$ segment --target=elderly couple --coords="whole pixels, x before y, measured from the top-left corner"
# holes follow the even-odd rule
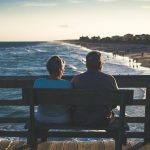
[[[79,89],[94,89],[111,90],[115,90],[118,88],[115,79],[110,75],[109,75],[102,72],[101,73],[102,65],[101,53],[100,53],[96,51],[91,51],[93,52],[88,53],[86,57],[86,63],[87,71],[74,77],[71,81],[72,82],[65,80],[61,79],[64,71],[64,62],[60,57],[56,56],[51,57],[48,61],[47,64],[47,69],[49,73],[49,78],[47,79],[37,79],[34,84],[34,88],[41,88],[68,89],[72,88]],[[69,106],[57,105],[50,106],[48,105],[40,105],[36,114],[36,118],[37,122],[47,124],[55,124],[55,123],[59,124],[70,123],[73,119],[73,123],[76,125],[87,126],[94,125],[105,126],[109,124],[111,120],[112,116],[112,109],[115,107],[103,106],[81,106],[75,107],[73,112],[71,114],[71,109]]]

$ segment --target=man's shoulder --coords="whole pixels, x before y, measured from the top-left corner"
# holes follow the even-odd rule
[[[79,74],[74,76],[73,79],[74,80],[78,80],[82,78],[86,75],[86,72]]]
[[[109,79],[115,80],[114,79],[116,78],[112,77],[114,76],[103,72],[101,72],[101,75],[106,78]]]

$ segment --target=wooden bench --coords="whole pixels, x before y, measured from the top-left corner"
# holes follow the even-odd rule
[[[62,90],[42,89],[38,89],[26,88],[22,90],[23,97],[23,101],[29,105],[30,107],[30,126],[31,124],[29,131],[31,147],[33,150],[36,149],[37,145],[37,138],[41,136],[36,131],[35,114],[35,110],[34,106],[41,104],[62,105],[106,105],[110,106],[115,105],[119,105],[120,107],[119,123],[116,131],[114,132],[110,132],[110,128],[106,127],[104,128],[96,126],[94,127],[85,127],[70,125],[51,125],[47,128],[52,129],[59,129],[60,131],[54,132],[55,131],[48,132],[48,137],[68,137],[66,138],[72,137],[87,138],[85,137],[92,138],[114,138],[115,140],[115,149],[117,150],[121,150],[122,148],[123,139],[125,132],[124,126],[125,116],[125,110],[126,106],[133,98],[133,91],[131,90],[106,91],[94,90]],[[90,131],[86,132],[82,130],[88,130]],[[62,130],[61,129],[65,129],[65,131],[61,131]],[[69,131],[72,130],[74,131]]]

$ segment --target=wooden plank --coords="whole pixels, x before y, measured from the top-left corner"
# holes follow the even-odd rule
[[[150,104],[147,100],[149,99],[134,99],[132,100],[127,104],[128,106],[133,105],[150,105]]]
[[[125,90],[111,91],[107,91],[97,90],[98,91],[92,90],[74,90],[76,89],[70,90],[59,90],[41,89],[34,89],[36,99],[34,100],[36,104],[56,104],[62,105],[60,104],[81,105],[120,105],[121,103],[122,96],[126,96],[127,98],[125,99],[130,101],[133,95],[133,91],[131,90]],[[100,99],[104,100],[106,101],[101,101]],[[52,99],[49,98],[52,97]],[[109,92],[109,94],[107,93]]]
[[[29,118],[27,117],[0,117],[0,123],[26,123]]]
[[[7,99],[3,100],[0,100],[0,104],[1,106],[8,105],[13,105],[11,106],[15,105],[14,106],[16,105],[17,106],[21,105],[19,106],[25,106],[29,105],[26,103],[29,103],[29,101],[28,97],[32,98],[30,96],[26,96],[26,97],[23,98],[25,99],[15,99],[11,100]],[[146,105],[150,103],[146,102],[150,99],[142,99],[144,100],[138,99],[140,100],[134,100],[130,102],[127,104],[128,106],[133,105]]]
[[[1,106],[8,105],[13,105],[16,106],[14,105],[18,106],[20,105],[21,106],[28,106],[30,102],[31,101],[27,98],[31,98],[31,97],[24,93],[25,94],[24,99],[17,99],[9,100],[11,99],[0,100],[0,104]],[[127,105],[129,106],[134,105],[142,105],[140,106],[145,105],[150,105],[149,99],[140,99],[136,100],[138,99],[134,100],[134,99],[130,101],[130,103],[129,101]]]
[[[38,146],[37,150],[52,150],[51,147],[51,146],[53,142],[45,142],[38,144]],[[71,150],[71,149],[70,148],[70,150]],[[77,149],[76,148],[76,150],[77,150]]]
[[[66,125],[53,124],[47,125],[43,124],[39,124],[40,127],[44,129],[46,128],[47,130],[47,128],[51,129],[55,129],[68,130],[72,130],[78,132],[79,131],[80,133],[80,130],[94,130],[92,131],[97,130],[105,130],[110,128],[106,127],[94,126],[94,125],[90,127],[84,126],[77,126],[65,124]],[[98,132],[100,131],[95,131]]]
[[[0,106],[25,106],[26,104],[20,99],[16,99],[18,100],[0,100]]]
[[[143,132],[126,132],[127,139],[128,138],[144,138],[145,137],[145,133]]]
[[[150,143],[146,144],[142,142],[136,142],[130,141],[131,149],[128,150],[149,150],[150,148],[150,144],[148,144]]]
[[[26,96],[24,96],[24,99],[17,99],[9,100],[11,99],[0,100],[0,106],[10,105],[14,106],[12,105],[17,106],[28,106],[30,102],[31,101],[27,98],[32,98],[26,94]],[[129,106],[136,105],[142,105],[140,106],[145,105],[149,105],[149,99],[145,99],[141,100],[143,99],[136,100],[138,99],[132,101],[131,99],[130,103],[129,101],[127,105]]]
[[[111,140],[107,141],[109,140],[104,140],[104,149],[107,150],[115,150],[115,142]]]
[[[3,137],[27,137],[28,133],[27,131],[8,131],[0,130],[0,136]]]
[[[27,146],[25,141],[12,141],[8,147],[7,146],[7,150],[22,150],[26,148],[28,148],[28,146]]]
[[[62,149],[65,150],[78,150],[79,148],[78,142],[74,141],[73,142],[71,141],[63,141],[63,145]]]
[[[83,142],[79,141],[60,141],[46,142],[39,144],[38,149],[39,150],[63,150],[61,149],[66,150],[115,150],[114,145],[114,141],[108,140],[104,140],[104,142],[100,140],[96,141],[87,141]],[[149,150],[150,148],[150,144],[145,144],[141,142],[135,142],[131,141],[126,144],[128,145],[123,145],[122,149],[125,150]]]
[[[51,150],[63,150],[63,142],[54,142],[56,141],[52,142],[50,149]]]
[[[22,87],[26,88],[28,87],[32,87],[35,79],[42,78],[46,78],[49,76],[0,76],[0,87],[7,87],[5,88],[11,87],[22,88]],[[114,75],[115,79],[116,79],[119,86],[120,87],[145,87],[149,86],[150,80],[150,75]],[[73,76],[65,76],[62,78],[69,80],[71,80]]]
[[[129,123],[145,123],[146,121],[145,117],[125,117],[125,121]]]
[[[48,133],[48,137],[54,137],[52,138],[56,137],[55,138],[59,137],[66,138],[72,138],[70,137],[74,138],[72,137],[81,138],[86,138],[84,137],[89,138],[98,138],[102,137],[103,138],[114,137],[115,136],[114,133],[102,132],[89,132],[91,131],[85,132],[71,132],[67,131],[69,132],[65,132],[59,131],[61,132],[50,132]]]
[[[144,126],[144,130],[146,135],[148,136],[144,138],[144,142],[147,143],[149,143],[150,141],[150,105],[146,105],[145,108],[145,117],[147,121]],[[150,103],[150,87],[147,87],[146,92],[146,94],[147,102]]]
[[[6,150],[6,149],[9,145],[11,141],[0,141],[0,150]]]
[[[145,87],[149,86],[150,80],[150,75],[114,75],[115,78],[117,82],[119,87]]]
[[[106,150],[104,149],[104,145],[103,141],[99,140],[100,141],[93,141],[79,142],[77,143],[78,147],[79,150]]]

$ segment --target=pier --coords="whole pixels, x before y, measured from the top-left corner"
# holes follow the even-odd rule
[[[97,141],[90,141],[85,142],[77,141],[60,141],[46,142],[39,144],[37,150],[115,150],[114,143],[114,141],[110,140],[101,140]],[[26,143],[25,141],[0,141],[0,150],[30,150],[30,149]],[[150,144],[145,144],[141,142],[133,142],[131,141],[126,144],[128,145],[123,145],[123,150],[149,150],[150,146]]]
[[[142,149],[140,150],[146,149],[150,149],[150,144],[149,146],[150,140],[150,75],[142,75],[144,76],[137,75],[127,76],[119,75],[117,76],[113,76],[116,78],[119,88],[145,88],[146,92],[146,96],[145,99],[134,99],[127,104],[130,106],[144,106],[145,108],[145,116],[130,117],[128,116],[125,118],[126,122],[131,123],[143,123],[144,125],[144,131],[126,131],[126,135],[128,139],[133,138],[140,138],[144,139],[144,143],[140,143],[130,142],[123,148],[126,149]],[[70,149],[79,149],[80,145],[82,150],[84,147],[92,147],[91,150],[94,149],[109,149],[113,150],[114,143],[115,142],[107,140],[109,141],[98,141],[92,142],[91,140],[91,144],[89,141],[85,142],[72,142],[67,141],[61,142],[52,142],[42,143],[38,145],[38,149],[42,149],[41,147],[47,146],[46,150],[52,146],[55,147],[61,147],[60,149],[65,146],[67,147],[73,147]],[[5,77],[0,77],[0,88],[18,88],[16,89],[30,88],[33,86],[34,80],[38,78],[46,77],[48,76],[30,76],[26,77],[22,76],[9,76]],[[0,137],[27,137],[28,133],[27,131],[15,131],[1,130],[0,133]],[[0,117],[0,124],[3,123],[23,123],[25,124],[28,118],[26,117],[15,117],[11,116],[13,117]],[[24,106],[22,99],[16,99],[12,100],[8,99],[2,100],[1,98],[0,102],[0,106],[9,105],[13,105]],[[5,145],[9,146],[9,148],[7,147],[3,148],[5,149],[11,149],[11,146],[16,145],[16,148],[20,143],[25,149],[26,145],[26,142],[19,142],[1,141],[0,146]],[[64,76],[64,78],[69,80],[73,77],[71,76]],[[20,146],[17,147],[20,149]],[[9,143],[8,145],[5,143]],[[65,149],[64,147],[63,150]]]

